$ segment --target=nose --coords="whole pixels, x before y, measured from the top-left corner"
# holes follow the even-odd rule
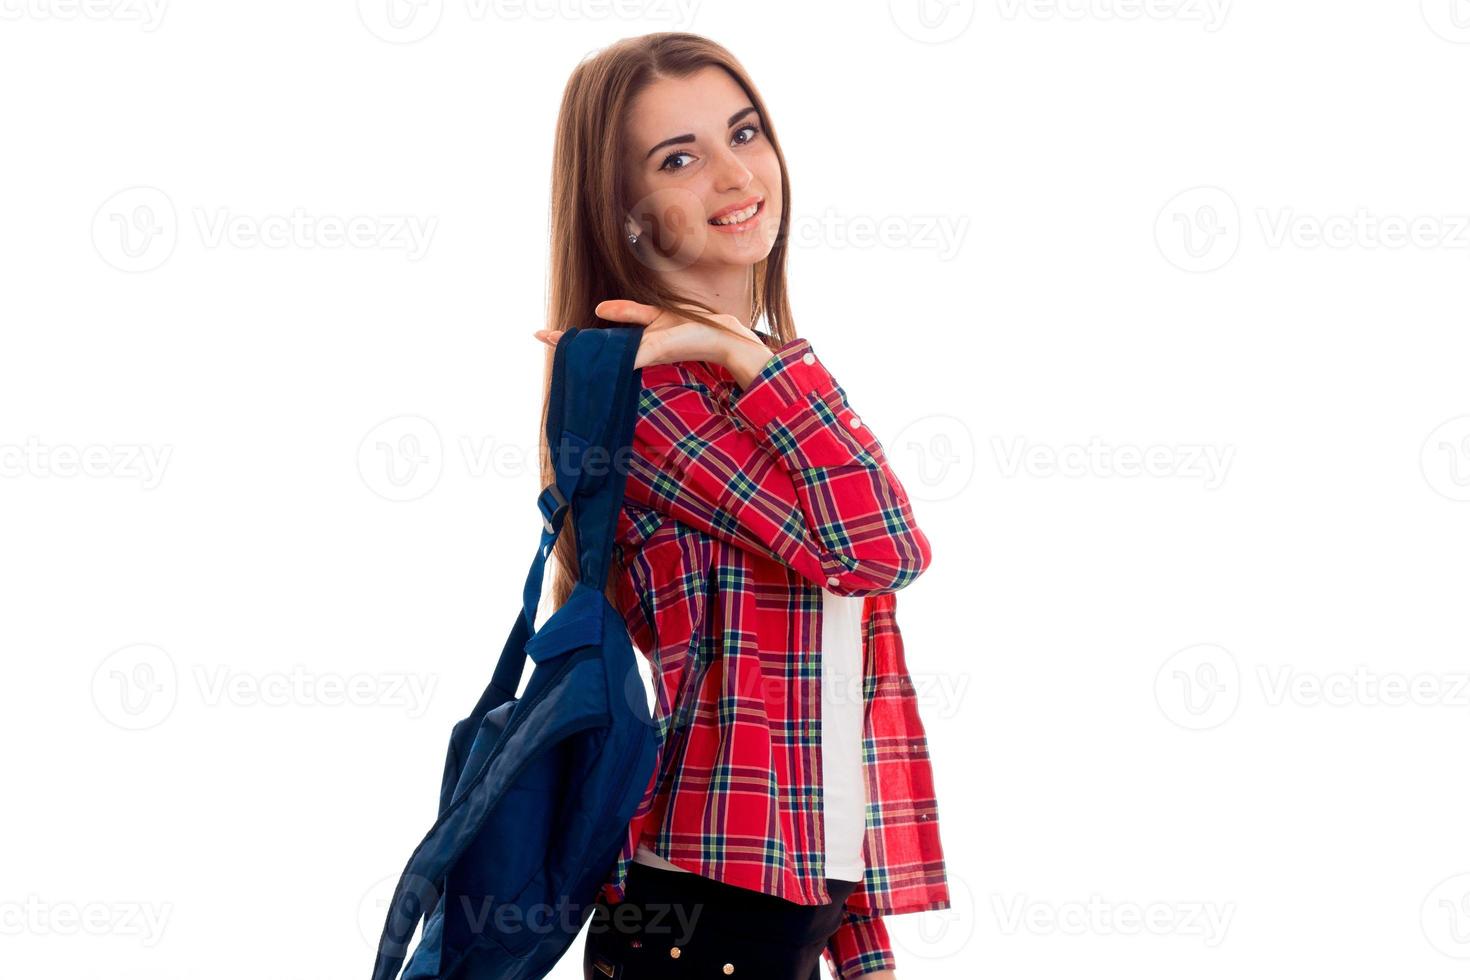
[[[734,190],[742,190],[749,185],[753,177],[751,172],[729,148],[723,148],[714,162],[714,173],[715,189],[722,192]]]

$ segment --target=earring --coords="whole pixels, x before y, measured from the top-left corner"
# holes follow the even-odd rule
[[[627,236],[627,240],[630,246],[636,247],[639,240],[639,236],[635,234],[629,233]]]

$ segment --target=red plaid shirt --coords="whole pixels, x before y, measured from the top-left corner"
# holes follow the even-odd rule
[[[717,364],[689,361],[643,367],[639,412],[616,543],[619,604],[632,636],[654,668],[659,759],[604,894],[610,902],[622,901],[627,867],[640,841],[685,870],[806,905],[827,904],[820,742],[822,588],[864,599],[864,772],[867,790],[864,878],[845,904],[841,923],[825,953],[840,980],[896,965],[881,916],[950,907],[927,744],[895,617],[895,593],[927,568],[931,551],[880,445],[804,338],[782,344],[745,391]]]

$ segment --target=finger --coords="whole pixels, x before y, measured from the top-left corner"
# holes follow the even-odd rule
[[[662,336],[656,332],[646,332],[643,337],[635,356],[634,369],[640,368],[661,362],[662,356]]]
[[[548,330],[544,328],[534,331],[534,335],[541,341],[549,346],[554,347],[565,331],[559,330]]]
[[[613,299],[600,302],[594,309],[595,314],[603,319],[649,325],[662,313],[657,307],[628,300]]]

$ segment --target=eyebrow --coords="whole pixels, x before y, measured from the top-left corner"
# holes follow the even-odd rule
[[[653,146],[645,156],[645,160],[659,150],[670,145],[693,142],[695,138],[693,134],[683,134],[663,141]],[[747,115],[756,111],[753,105],[739,110],[727,120],[726,128],[732,127],[737,122]]]

